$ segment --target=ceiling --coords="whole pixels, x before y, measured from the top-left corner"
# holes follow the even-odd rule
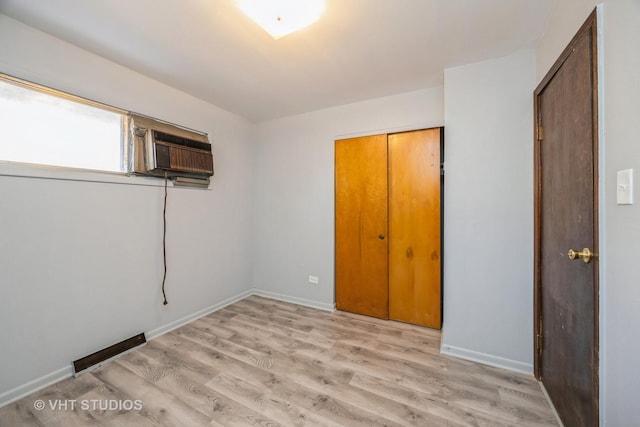
[[[449,67],[506,55],[523,46],[531,46],[543,34],[549,17],[558,0],[327,0],[326,10],[320,20],[305,30],[274,40],[238,10],[233,0],[0,0],[1,13],[117,63],[254,121],[260,121],[443,84],[443,70]]]

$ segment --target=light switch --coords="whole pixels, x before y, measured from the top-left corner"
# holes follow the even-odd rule
[[[617,205],[629,205],[633,204],[633,169],[629,169],[625,170],[617,171]]]

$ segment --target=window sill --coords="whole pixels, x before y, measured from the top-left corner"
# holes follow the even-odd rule
[[[154,187],[163,187],[165,184],[164,179],[158,178],[130,175],[126,173],[62,167],[43,165],[12,162],[0,161],[0,177],[28,178],[35,179],[103,183],[107,184],[145,186]],[[177,186],[171,181],[169,185],[178,188],[189,188],[193,189],[196,187],[185,187]]]

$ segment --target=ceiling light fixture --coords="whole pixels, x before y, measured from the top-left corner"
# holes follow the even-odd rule
[[[325,0],[237,0],[238,7],[249,17],[253,20],[275,39],[277,39],[302,29],[317,21],[324,11],[325,5]]]

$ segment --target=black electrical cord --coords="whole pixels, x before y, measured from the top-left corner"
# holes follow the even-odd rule
[[[167,191],[168,177],[166,173],[165,174],[164,199],[163,216],[163,256],[164,272],[162,284],[162,291],[164,299],[163,305],[167,305],[168,303],[166,296],[165,289],[165,284],[167,273],[166,250],[166,218],[167,196]]]

